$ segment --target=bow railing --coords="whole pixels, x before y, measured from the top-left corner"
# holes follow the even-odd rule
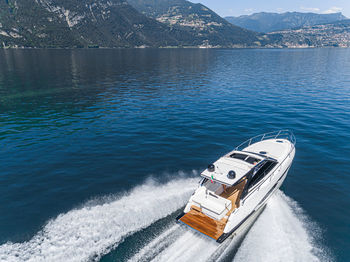
[[[290,141],[293,145],[294,148],[296,141],[296,139],[293,133],[289,130],[280,130],[278,131],[270,132],[259,135],[251,138],[242,143],[233,150],[240,151],[241,151],[252,144],[265,140],[272,139],[286,139]]]

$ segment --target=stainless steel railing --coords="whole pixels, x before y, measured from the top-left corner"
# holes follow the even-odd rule
[[[237,146],[234,150],[240,151],[254,143],[259,142],[264,140],[273,139],[286,139],[290,141],[293,145],[294,148],[296,141],[296,139],[293,133],[289,130],[280,130],[278,131],[270,132],[266,133],[253,137],[249,139]]]

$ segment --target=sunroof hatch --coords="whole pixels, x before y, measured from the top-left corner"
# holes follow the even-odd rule
[[[254,164],[259,162],[261,160],[259,159],[245,154],[239,153],[234,153],[229,156],[232,158],[242,160],[251,164]]]

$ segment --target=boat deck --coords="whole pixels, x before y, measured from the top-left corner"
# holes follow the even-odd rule
[[[192,206],[190,211],[180,218],[179,220],[194,229],[216,240],[222,235],[227,222],[227,217],[220,220],[216,220],[209,217],[202,213],[200,208],[196,206]],[[246,182],[246,179],[239,184],[235,187],[229,188],[221,194],[221,196],[228,199],[232,201],[232,206],[231,210],[227,214],[228,217],[238,206],[239,208],[239,203],[240,197]]]
[[[194,209],[192,209],[182,217],[178,220],[186,224],[196,230],[216,240],[222,235],[226,224],[226,221],[221,221],[215,220]]]
[[[232,209],[230,211],[227,215],[229,216],[235,209],[239,207],[240,199],[241,195],[243,192],[243,190],[247,181],[245,178],[242,182],[235,186],[227,189],[227,190],[222,193],[221,194],[220,196],[227,199],[231,201],[232,205]]]

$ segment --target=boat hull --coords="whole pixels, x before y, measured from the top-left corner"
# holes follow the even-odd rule
[[[264,140],[265,134],[260,141],[252,144],[250,138],[248,146],[239,151],[232,151],[215,162],[218,171],[206,169],[201,176],[208,180],[203,180],[199,187],[191,197],[182,214],[177,217],[178,221],[203,234],[211,238],[220,243],[239,234],[249,228],[256,219],[261,213],[270,197],[281,187],[288,173],[294,159],[295,153],[295,138],[291,133],[291,139],[276,138],[280,132],[273,139],[269,138]],[[235,171],[239,172],[245,168],[249,167],[249,163],[253,168],[240,175],[233,183],[229,184],[229,190],[224,186],[220,187],[220,183],[228,185],[227,178],[223,177],[222,174],[233,172],[235,176]],[[214,185],[209,184],[208,175],[208,174],[215,173],[216,182],[211,181]],[[261,157],[264,155],[262,159],[255,159],[253,156]],[[250,162],[251,157],[256,162]],[[231,201],[228,207],[227,202]],[[234,175],[232,179],[236,179]]]
[[[286,177],[289,170],[289,169],[281,176],[279,180],[269,193],[266,196],[263,202],[257,206],[257,208],[244,219],[242,220],[240,224],[239,224],[229,232],[224,234],[215,242],[222,243],[227,239],[231,239],[237,235],[238,235],[243,231],[244,231],[254,223],[259,216],[263,211],[268,201],[273,194],[279,189]]]
[[[275,179],[275,182],[265,195],[255,207],[251,212],[242,219],[234,226],[232,226],[232,223],[227,225],[228,228],[233,228],[227,232],[222,234],[217,240],[218,244],[223,242],[228,238],[233,237],[242,231],[256,220],[256,219],[263,210],[268,201],[275,192],[280,188],[284,181],[288,173],[292,163],[294,156],[294,152],[293,152],[289,165],[281,172],[282,174]]]
[[[223,233],[217,240],[216,238],[216,242],[221,243],[223,243],[225,240],[234,238],[235,236],[240,234],[252,225],[259,216],[263,211],[268,201],[275,192],[280,188],[284,181],[287,175],[291,165],[289,165],[279,177],[276,178],[277,182],[276,182],[262,199],[258,205],[256,206],[254,210],[243,219],[235,226],[234,225],[233,229],[226,233]],[[175,219],[180,222],[182,221],[180,220],[186,213],[183,212]]]
[[[241,222],[243,223],[229,233],[227,233],[217,240],[216,242],[221,243],[222,243],[227,240],[232,239],[237,236],[240,235],[247,230],[247,228],[251,227],[256,220],[263,211],[266,205],[266,202],[265,204],[261,206],[258,210],[254,211],[250,216],[246,217],[248,218],[244,221]]]

